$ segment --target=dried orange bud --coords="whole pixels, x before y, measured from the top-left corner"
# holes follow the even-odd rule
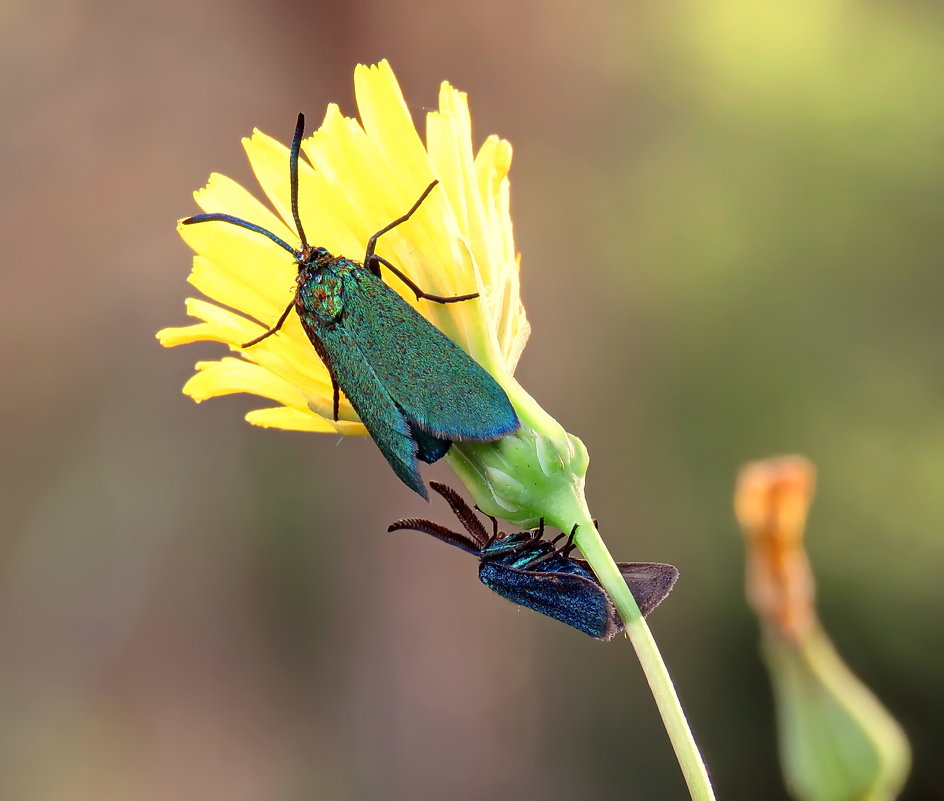
[[[745,465],[739,473],[734,503],[736,515],[745,535],[747,548],[747,593],[749,602],[767,627],[789,639],[798,640],[808,633],[815,620],[813,604],[815,589],[808,561],[803,546],[803,536],[808,511],[814,493],[815,469],[810,461],[800,456],[786,456]]]
[[[747,550],[747,596],[763,626],[763,651],[776,702],[781,762],[787,787],[797,801],[894,801],[907,778],[910,762],[909,744],[899,725],[863,683],[845,665],[816,618],[814,603],[814,583],[802,540],[815,483],[815,468],[808,460],[796,455],[747,464],[740,472],[734,499],[735,513],[744,532]]]

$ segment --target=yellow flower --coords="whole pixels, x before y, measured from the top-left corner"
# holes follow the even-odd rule
[[[358,66],[353,77],[360,120],[344,117],[336,105],[329,105],[322,126],[303,142],[299,170],[299,208],[309,241],[339,255],[361,260],[369,236],[407,211],[434,178],[440,182],[410,221],[380,238],[377,250],[427,292],[444,296],[480,292],[480,300],[445,305],[417,299],[399,280],[385,273],[386,282],[505,385],[510,380],[530,332],[519,294],[518,262],[509,211],[510,143],[492,135],[474,154],[467,97],[445,82],[440,89],[439,110],[427,114],[427,144],[420,139],[391,68],[383,62],[370,67]],[[162,329],[157,336],[166,348],[207,339],[224,343],[241,356],[197,363],[196,372],[182,390],[196,401],[239,392],[256,394],[279,404],[249,412],[245,419],[258,426],[364,436],[367,432],[343,395],[337,421],[332,420],[332,381],[293,312],[279,333],[245,350],[240,346],[271,328],[294,294],[297,266],[290,255],[269,239],[233,225],[177,225],[181,236],[196,253],[189,282],[213,302],[190,297],[186,303],[188,314],[202,321],[191,326]],[[264,227],[294,247],[301,243],[291,221],[288,148],[257,130],[243,143],[255,174],[274,212],[229,178],[215,173],[194,198],[205,212],[230,214]]]
[[[519,294],[519,268],[509,211],[510,143],[491,135],[474,154],[467,96],[443,82],[437,110],[426,115],[426,145],[421,141],[389,65],[383,62],[355,70],[355,93],[361,121],[343,117],[336,105],[329,106],[321,127],[301,144],[298,201],[308,243],[349,259],[360,260],[370,236],[407,212],[434,178],[440,182],[414,215],[381,238],[377,253],[397,266],[424,292],[444,297],[478,293],[478,299],[449,305],[417,300],[397,279],[384,273],[387,284],[463,349],[497,380],[513,405],[521,427],[491,442],[456,441],[445,456],[482,511],[529,528],[542,519],[564,532],[577,531],[576,542],[618,610],[647,674],[695,799],[712,799],[707,777],[664,664],[626,582],[595,527],[583,493],[589,457],[582,441],[567,432],[514,380],[513,373],[530,332]],[[247,413],[248,422],[265,427],[359,435],[368,433],[343,395],[334,421],[332,379],[292,312],[279,332],[246,349],[241,346],[268,331],[280,318],[296,290],[297,261],[274,241],[237,225],[180,225],[177,230],[196,253],[189,281],[211,301],[188,298],[187,313],[201,321],[192,326],[162,329],[157,338],[167,347],[203,340],[223,342],[240,356],[200,363],[183,390],[196,401],[237,392],[254,393],[278,404]],[[292,222],[288,147],[257,131],[243,143],[257,179],[274,209],[270,209],[229,178],[214,174],[194,198],[205,212],[232,216],[259,226],[295,249],[302,244]]]

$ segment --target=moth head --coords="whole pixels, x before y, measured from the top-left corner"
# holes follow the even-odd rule
[[[296,255],[296,260],[298,264],[299,278],[310,270],[322,268],[326,266],[333,258],[332,254],[323,247],[317,247],[309,246],[301,249]]]

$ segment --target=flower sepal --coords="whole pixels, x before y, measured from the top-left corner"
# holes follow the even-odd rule
[[[570,434],[542,409],[513,378],[503,377],[502,384],[516,408],[522,423],[519,430],[496,441],[487,443],[455,442],[446,458],[482,511],[509,521],[523,528],[535,527],[541,518],[563,530],[576,523],[575,511],[584,509],[584,481],[589,462],[588,452],[581,440]]]

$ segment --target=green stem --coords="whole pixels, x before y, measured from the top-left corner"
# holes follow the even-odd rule
[[[576,517],[572,514],[556,519],[549,518],[555,526],[568,531],[575,521],[579,526],[576,540],[580,549],[615,605],[625,625],[626,635],[631,642],[644,672],[683,774],[693,801],[714,801],[715,797],[708,775],[670,676],[657,645],[614,560],[593,523],[584,501]]]
[[[456,442],[445,457],[484,512],[505,518],[525,528],[533,527],[541,519],[566,533],[577,523],[576,542],[617,609],[645,674],[689,789],[693,801],[715,801],[707,773],[662,657],[633,597],[592,521],[584,494],[585,478],[589,457],[581,440],[568,434],[515,382],[504,383],[523,423],[517,432],[490,443]]]

